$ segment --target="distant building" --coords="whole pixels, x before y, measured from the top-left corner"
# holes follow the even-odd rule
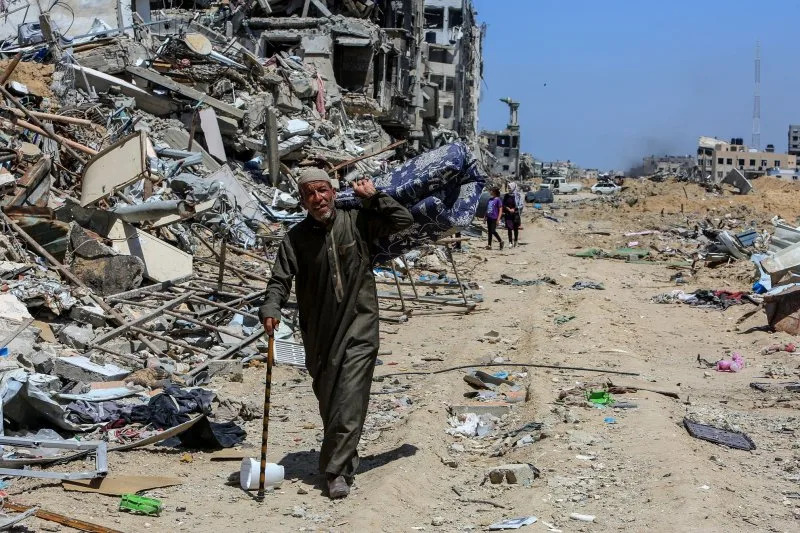
[[[724,146],[728,144],[724,141],[711,137],[702,136],[698,138],[697,159],[697,170],[701,181],[705,181],[707,177],[711,177],[711,181],[714,181],[714,151],[718,145]]]
[[[520,170],[521,166],[521,152],[520,129],[518,121],[518,110],[521,103],[509,98],[502,98],[501,101],[509,106],[509,121],[505,129],[501,131],[483,131],[480,135],[480,141],[482,149],[488,152],[492,161],[488,166],[487,170],[491,176],[519,180],[522,175]]]
[[[492,176],[514,179],[519,176],[520,146],[520,140],[519,131],[514,131],[507,129],[502,131],[483,131],[480,135],[480,141],[483,149],[487,150],[491,154],[492,158],[489,164],[488,173]]]
[[[794,125],[789,125],[788,136],[788,146],[787,153],[794,155],[800,155],[800,125],[792,124]]]
[[[730,144],[719,140],[713,151],[713,165],[711,173],[713,182],[718,182],[733,169],[738,169],[749,179],[760,177],[771,173],[781,175],[785,170],[794,171],[797,166],[797,156],[793,154],[776,153],[770,144],[763,152],[750,149],[742,143],[742,138],[732,139]]]
[[[643,167],[645,175],[658,173],[663,174],[678,174],[682,172],[689,172],[695,167],[696,163],[694,157],[690,156],[669,156],[671,155],[659,156],[652,155],[643,158]]]
[[[599,176],[599,171],[596,169],[586,169],[583,174],[583,179],[590,180],[597,180]]]

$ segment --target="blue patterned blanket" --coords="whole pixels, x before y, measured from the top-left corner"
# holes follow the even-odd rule
[[[424,244],[429,243],[456,232],[470,224],[474,216],[485,182],[485,177],[480,171],[473,155],[463,143],[457,142],[430,151],[411,159],[390,173],[375,179],[376,188],[385,192],[410,210],[415,222],[411,227],[376,243],[377,254],[374,258],[375,263],[388,261]],[[348,189],[337,195],[336,204],[338,208],[360,208],[360,199],[355,196],[352,189]]]

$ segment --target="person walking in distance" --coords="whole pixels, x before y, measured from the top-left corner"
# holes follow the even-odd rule
[[[520,224],[518,229],[521,230],[522,228],[521,218],[522,216],[525,204],[524,199],[524,194],[522,188],[515,182],[509,182],[509,190],[513,192],[516,205],[517,212],[520,218]]]
[[[368,408],[373,373],[379,348],[379,308],[372,266],[375,240],[407,228],[413,224],[413,217],[407,209],[385,193],[377,191],[371,179],[354,181],[353,190],[362,200],[362,209],[337,209],[334,204],[336,193],[326,172],[314,167],[303,171],[297,181],[302,203],[309,213],[306,218],[288,231],[280,244],[270,280],[267,285],[265,303],[258,311],[266,333],[272,335],[281,320],[281,308],[286,305],[294,282],[307,368],[312,379],[312,388],[317,399],[324,429],[319,461],[320,473],[326,476],[329,497],[333,499],[347,497],[359,463],[357,450]]]
[[[501,251],[505,245],[497,232],[497,228],[503,209],[500,197],[500,189],[494,186],[490,191],[490,198],[487,207],[486,219],[488,231],[488,244],[487,249],[491,249],[493,237],[497,239]]]
[[[518,239],[519,229],[521,225],[521,219],[515,193],[516,184],[512,181],[509,185],[509,192],[505,194],[502,201],[502,205],[504,220],[508,235],[509,246],[514,247],[518,245]]]

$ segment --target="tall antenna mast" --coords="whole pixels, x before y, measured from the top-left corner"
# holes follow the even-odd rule
[[[761,71],[760,44],[757,40],[756,46],[755,65],[755,85],[754,92],[752,136],[751,143],[752,147],[760,151],[760,93]]]

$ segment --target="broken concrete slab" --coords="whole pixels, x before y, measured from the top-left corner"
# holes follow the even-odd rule
[[[19,300],[15,295],[9,292],[0,293],[0,318],[2,318],[21,322],[32,317],[31,316],[26,305]]]
[[[229,377],[230,381],[239,382],[243,382],[243,362],[239,359],[232,360],[229,359],[225,360],[209,360],[207,368],[209,377],[220,376],[224,376]]]
[[[280,86],[275,102],[275,106],[282,112],[288,115],[298,113],[303,110],[303,104],[301,100],[287,89],[285,86]]]
[[[501,484],[504,482],[508,484],[516,484],[524,486],[531,486],[540,473],[536,468],[529,464],[523,463],[517,464],[507,464],[492,469],[486,474],[486,478],[493,484]]]
[[[75,356],[73,357],[59,357],[55,359],[54,369],[54,373],[63,379],[71,381],[89,383],[87,382],[110,381],[120,380],[129,375],[130,371],[110,363],[102,365],[94,363],[86,356]]]
[[[68,346],[82,350],[86,349],[91,343],[95,335],[91,327],[84,327],[74,324],[70,324],[65,327],[58,333],[58,337],[61,342]]]
[[[82,324],[86,324],[91,326],[94,328],[100,328],[106,326],[106,315],[101,307],[94,305],[86,305],[78,306],[76,305],[71,308],[69,317]]]
[[[721,181],[720,183],[726,183],[738,189],[739,194],[748,194],[753,188],[749,180],[747,180],[743,173],[737,169],[732,169]]]
[[[106,92],[112,87],[124,95],[135,99],[136,107],[146,112],[159,116],[168,115],[181,109],[179,103],[174,100],[151,94],[139,87],[114,76],[91,68],[70,64],[69,66],[75,71],[74,75],[77,86],[88,91],[92,89],[102,92]],[[84,81],[88,82],[88,87]]]
[[[145,68],[130,66],[125,69],[133,75],[149,82],[163,87],[169,90],[212,107],[217,111],[227,116],[240,120],[244,117],[244,111],[207,95],[188,86],[178,83],[167,77]]]
[[[227,158],[218,120],[215,112],[213,108],[209,107],[200,110],[198,113],[201,127],[204,135],[208,152],[219,160],[225,162]]]
[[[259,207],[259,203],[236,178],[228,165],[223,165],[219,170],[206,179],[211,182],[216,181],[222,184],[226,193],[230,194],[235,197],[237,203],[245,217],[253,219],[257,221],[265,221],[265,217]]]
[[[30,368],[39,373],[44,374],[51,374],[54,368],[54,355],[44,350],[32,350],[27,353],[18,355],[18,361],[24,366]]]

